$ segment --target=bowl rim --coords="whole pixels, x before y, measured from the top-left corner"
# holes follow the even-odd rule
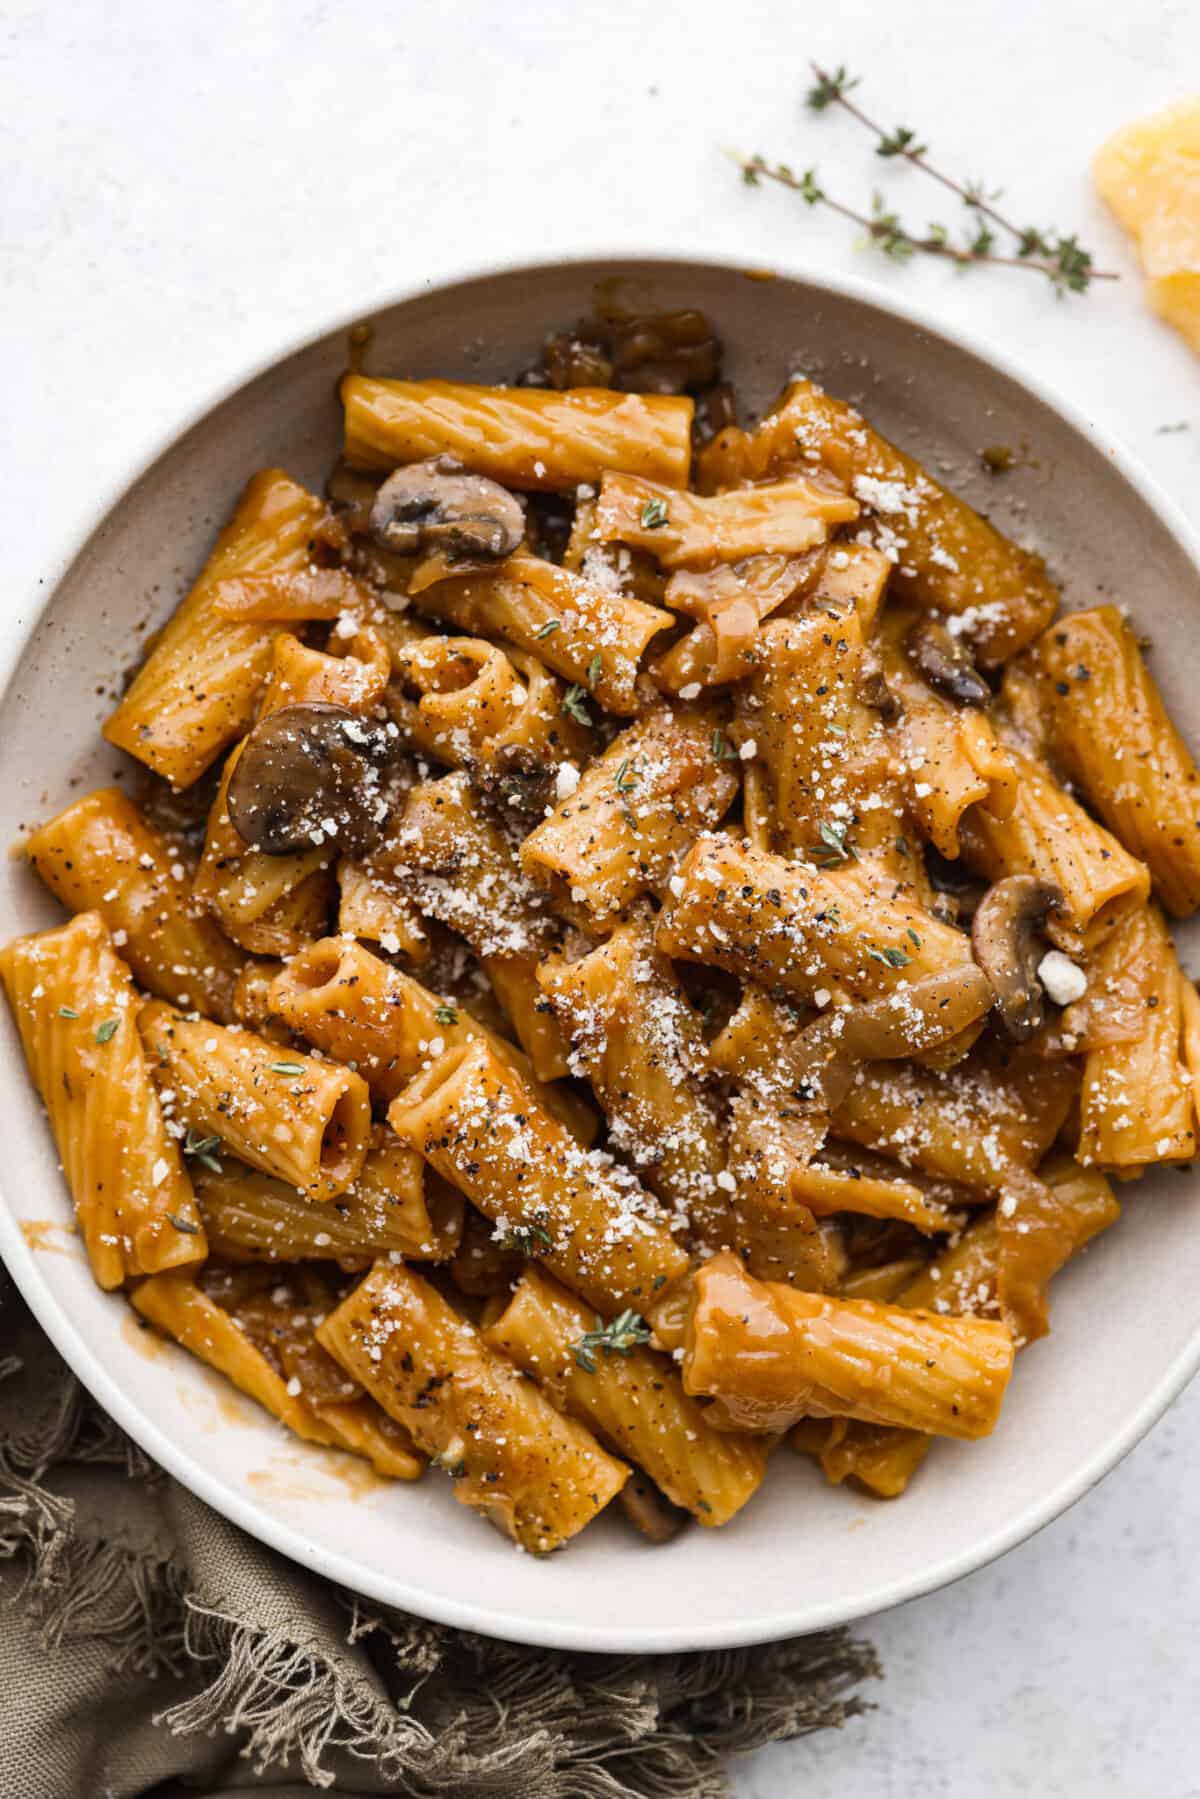
[[[24,1300],[60,1355],[91,1395],[156,1463],[221,1515],[289,1559],[355,1593],[439,1623],[532,1646],[604,1653],[661,1653],[745,1646],[849,1624],[934,1592],[993,1561],[1037,1533],[1085,1495],[1135,1447],[1200,1368],[1200,1322],[1188,1344],[1126,1419],[1080,1467],[999,1529],[964,1551],[881,1583],[864,1603],[784,1606],[767,1617],[737,1618],[697,1628],[683,1623],[637,1629],[544,1621],[478,1603],[453,1601],[382,1568],[364,1583],[361,1564],[328,1549],[224,1482],[126,1397],[108,1370],[92,1360],[70,1317],[53,1295],[22,1232],[0,1177],[0,1254]],[[0,626],[0,706],[8,696],[16,669],[63,580],[90,540],[128,494],[177,443],[220,406],[277,365],[375,315],[441,290],[502,276],[594,265],[703,269],[794,282],[879,310],[975,358],[1033,396],[1101,453],[1168,531],[1200,577],[1200,532],[1121,441],[1095,425],[1074,401],[970,330],[937,320],[924,305],[897,298],[867,279],[775,260],[769,271],[740,259],[683,248],[674,252],[628,248],[577,248],[548,257],[453,263],[391,296],[357,306],[261,357],[148,439],[149,446],[87,506],[48,573],[38,578],[30,616]]]

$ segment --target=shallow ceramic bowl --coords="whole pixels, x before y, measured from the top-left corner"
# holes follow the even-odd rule
[[[364,1478],[350,1459],[303,1446],[188,1356],[139,1330],[125,1301],[96,1290],[75,1237],[53,1147],[6,1013],[0,1020],[5,1135],[0,1251],[42,1324],[85,1384],[150,1455],[219,1511],[291,1557],[377,1600],[479,1631],[538,1644],[609,1650],[697,1648],[764,1640],[853,1619],[945,1584],[1020,1542],[1097,1482],[1152,1424],[1200,1363],[1200,1231],[1193,1178],[1167,1172],[1137,1185],[1122,1222],[1055,1282],[1052,1336],[1021,1357],[997,1433],[980,1445],[937,1445],[908,1496],[891,1506],[827,1487],[811,1463],[781,1450],[763,1492],[729,1528],[690,1530],[667,1548],[647,1547],[615,1520],[602,1519],[564,1553],[543,1562],[519,1553],[453,1499],[443,1479],[389,1488]],[[1190,652],[1200,564],[1195,540],[1125,459],[1080,418],[974,348],[856,289],[682,261],[600,260],[495,272],[406,298],[375,317],[369,366],[393,374],[506,380],[529,362],[545,333],[588,313],[597,283],[619,279],[624,297],[655,308],[700,306],[716,321],[743,399],[761,407],[795,369],[812,372],[1051,561],[1071,604],[1124,599],[1158,646],[1154,665],[1176,719],[1200,743],[1199,652]],[[346,357],[345,324],[248,379],[182,432],[98,521],[43,605],[40,592],[4,630],[0,842],[112,774],[120,759],[97,735],[108,702],[98,695],[133,657],[136,627],[164,618],[197,569],[249,472],[273,462],[318,485],[339,448],[335,383]],[[57,909],[22,863],[6,859],[0,873],[0,935],[56,923]],[[1026,446],[1019,467],[999,481],[979,472],[982,445]]]

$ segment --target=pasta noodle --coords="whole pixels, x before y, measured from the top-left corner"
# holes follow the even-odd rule
[[[698,832],[720,821],[737,792],[737,779],[713,712],[673,712],[664,708],[655,710],[618,735],[546,821],[529,833],[521,847],[521,864],[530,876],[547,887],[560,911],[584,924],[599,927],[641,895],[664,885],[674,860]]]
[[[778,553],[762,554],[700,570],[683,569],[672,575],[664,592],[665,605],[698,621],[693,629],[652,662],[650,671],[660,688],[675,695],[692,686],[706,687],[736,680],[751,672],[763,659],[758,630],[763,621],[798,595],[807,594],[817,583],[827,559],[823,549],[798,557]]]
[[[743,747],[752,749],[764,772],[764,806],[770,821],[771,848],[794,857],[822,850],[822,827],[855,854],[875,857],[900,881],[908,877],[908,860],[896,846],[906,828],[902,793],[894,772],[895,750],[878,714],[863,699],[864,645],[862,624],[854,614],[838,620],[820,612],[770,623],[760,632],[761,664],[739,689],[738,714]]]
[[[875,1150],[926,1173],[985,1193],[1002,1190],[1014,1171],[1031,1171],[1055,1141],[1078,1088],[1078,1071],[1068,1062],[1045,1062],[1032,1053],[988,1044],[948,1071],[937,1072],[902,1063],[874,1063],[861,1068],[833,1113],[832,1127],[836,1135]]]
[[[604,944],[578,960],[544,962],[538,975],[573,1046],[573,1067],[588,1079],[607,1116],[611,1142],[627,1155],[647,1185],[669,1206],[677,1206],[704,1239],[721,1230],[729,1202],[717,1179],[725,1165],[725,1148],[716,1105],[704,1086],[708,1065],[700,1020],[686,998],[669,961],[655,950],[648,922],[639,919],[619,928]]]
[[[453,1479],[455,1499],[477,1510],[527,1550],[541,1555],[561,1545],[586,1525],[623,1487],[629,1469],[604,1451],[581,1425],[560,1415],[531,1382],[495,1351],[435,1288],[408,1267],[379,1263],[318,1329],[318,1341]]]
[[[796,380],[752,435],[732,430],[718,435],[696,469],[702,488],[775,478],[797,465],[828,469],[874,516],[873,542],[894,562],[892,580],[901,596],[946,613],[964,615],[982,662],[993,667],[1033,641],[1055,613],[1058,598],[1039,557],[1012,544],[961,499],[936,483],[918,463],[871,428],[853,408],[806,380]]]
[[[622,469],[680,488],[688,481],[693,403],[690,399],[574,388],[563,393],[529,388],[493,388],[441,381],[408,382],[351,375],[342,380],[341,395],[345,413],[344,457],[352,467],[389,470],[398,464],[446,454],[478,473],[521,489],[570,491],[582,483],[596,483],[607,470]]]
[[[13,941],[0,952],[0,972],[36,1089],[43,1099],[96,1281],[104,1288],[115,1288],[128,1278],[201,1262],[208,1249],[179,1147],[166,1128],[137,1030],[138,995],[98,912],[81,912],[67,926]]]
[[[670,614],[525,552],[518,552],[491,571],[455,575],[422,588],[415,601],[421,611],[474,635],[499,636],[518,650],[532,654],[583,692],[572,698],[572,714],[591,720],[584,695],[617,714],[631,715],[638,710],[637,679],[641,660],[651,639],[674,622]]]
[[[462,1197],[445,1188],[427,1192],[422,1161],[380,1125],[372,1132],[371,1145],[357,1180],[332,1201],[314,1202],[284,1182],[211,1152],[191,1168],[197,1201],[212,1252],[226,1261],[369,1260],[392,1252],[417,1261],[445,1261],[455,1253],[462,1234],[463,1206]]]
[[[867,865],[846,861],[830,873],[718,837],[702,838],[687,856],[659,918],[656,932],[659,948],[671,956],[710,963],[808,1001],[832,987],[858,999],[872,999],[907,986],[923,976],[959,967],[967,978],[975,973],[966,939],[909,899],[892,883],[873,876]],[[978,1017],[988,1003],[981,994]]]
[[[1200,904],[1200,770],[1169,717],[1157,686],[1146,666],[1134,631],[1115,606],[1107,605],[1063,617],[1040,639],[1036,654],[1051,746],[1066,770],[1120,841],[1147,865],[1164,904],[1176,915],[1189,916]]]
[[[547,911],[545,897],[523,873],[515,847],[496,819],[487,815],[464,774],[453,774],[410,790],[390,850],[397,877],[426,913],[460,933],[476,952],[500,1002],[539,1079],[551,1081],[568,1073],[567,1047],[560,1030],[538,987],[536,967],[552,946],[556,935]]]
[[[256,697],[268,671],[276,629],[256,622],[244,623],[225,617],[215,606],[215,589],[229,578],[299,570],[308,564],[310,538],[324,511],[321,502],[277,469],[253,476],[195,585],[170,619],[103,731],[106,738],[179,788],[192,784],[222,751],[251,725]]]
[[[717,1427],[767,1432],[785,1429],[802,1417],[833,1416],[968,1439],[989,1435],[996,1422],[1013,1361],[1013,1338],[1005,1324],[971,1318],[948,1318],[865,1300],[842,1300],[752,1278],[734,1255],[722,1253],[697,1270],[682,1371],[685,1392],[711,1397],[708,1420]]]
[[[514,649],[507,652],[480,638],[430,636],[419,640],[393,660],[393,678],[387,697],[389,711],[408,742],[448,765],[492,781],[537,775],[548,761],[582,764],[591,750],[590,731],[562,710],[566,690],[537,657]]]
[[[24,852],[41,879],[64,905],[74,912],[95,910],[103,918],[135,979],[152,993],[184,1008],[193,1006],[225,1023],[232,1019],[234,985],[245,960],[194,902],[187,890],[187,868],[176,848],[148,823],[136,806],[115,786],[86,795],[30,835]]]
[[[375,943],[388,954],[401,956],[416,966],[428,961],[431,946],[419,911],[412,897],[403,891],[385,855],[362,858],[342,857],[337,864],[339,934]]]
[[[770,485],[738,489],[708,498],[680,492],[636,476],[605,472],[595,513],[595,534],[602,543],[617,540],[649,553],[666,569],[703,566],[715,561],[734,562],[746,556],[769,554],[799,555],[825,542],[829,525],[850,522],[859,515],[858,504],[837,487],[801,477]]]
[[[937,691],[919,674],[905,648],[905,639],[918,615],[913,609],[895,607],[887,610],[878,639],[886,685],[901,709],[897,727],[904,749],[907,797],[925,837],[949,860],[960,855],[959,825],[968,808],[979,804],[998,824],[1010,819],[1018,801],[1018,779],[1012,756],[1001,743],[986,712],[957,704]]]
[[[1081,1103],[1080,1161],[1123,1172],[1158,1162],[1191,1161],[1196,1153],[1196,1111],[1190,1076],[1182,1058],[1184,980],[1160,911],[1151,905],[1126,917],[1097,955],[1091,976],[1092,989],[1102,993],[1115,986],[1140,1017],[1140,1029],[1134,1039],[1090,1049],[1084,1063]]]
[[[738,1512],[761,1484],[768,1460],[764,1442],[711,1429],[702,1407],[685,1393],[674,1365],[654,1350],[636,1345],[622,1353],[589,1352],[579,1347],[594,1323],[587,1308],[533,1263],[526,1268],[504,1312],[484,1333],[484,1340],[536,1380],[556,1408],[578,1419],[604,1442],[642,1467],[668,1499],[711,1527],[724,1524]]]
[[[140,1028],[163,1104],[201,1139],[214,1135],[238,1158],[319,1200],[332,1199],[354,1184],[366,1157],[370,1131],[370,1099],[365,1081],[351,1070],[296,1052],[281,1053],[278,1046],[245,1030],[189,1019],[156,1000],[141,1009]]]
[[[426,1465],[408,1433],[379,1411],[362,1387],[335,1364],[315,1340],[316,1323],[329,1301],[328,1290],[310,1275],[293,1290],[273,1271],[269,1290],[235,1277],[225,1279],[215,1267],[196,1278],[175,1273],[152,1276],[132,1292],[133,1304],[149,1322],[222,1374],[304,1440],[361,1454],[386,1478],[417,1480]]]
[[[391,1104],[387,1118],[393,1130],[502,1229],[520,1230],[550,1241],[540,1252],[547,1266],[596,1309],[605,1313],[648,1309],[657,1295],[686,1271],[687,1255],[672,1239],[663,1216],[638,1181],[601,1152],[584,1150],[566,1129],[532,1100],[528,1089],[486,1043],[479,1041],[446,1051]]]
[[[982,804],[973,806],[959,821],[963,859],[992,882],[1011,874],[1030,873],[1060,889],[1064,900],[1061,920],[1050,919],[1047,929],[1067,952],[1078,951],[1085,941],[1096,942],[1125,914],[1139,907],[1149,894],[1149,871],[1067,793],[1044,765],[1011,744],[1007,752],[1017,778],[1017,799],[1008,816],[998,816]]]
[[[418,1072],[447,1048],[481,1039],[512,1069],[533,1095],[582,1140],[590,1141],[595,1131],[594,1114],[573,1093],[537,1081],[527,1056],[474,1019],[462,1006],[439,996],[359,945],[332,938],[313,945],[289,961],[272,983],[272,1001],[287,1024],[337,1063],[353,1064],[379,1099],[392,1100]]]

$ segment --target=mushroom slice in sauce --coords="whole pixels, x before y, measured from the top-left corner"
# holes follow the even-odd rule
[[[669,1541],[680,1532],[688,1522],[688,1514],[666,1498],[653,1482],[639,1470],[635,1470],[618,1495],[618,1504],[628,1520],[652,1543],[661,1544]]]
[[[227,807],[232,824],[247,843],[269,855],[286,855],[331,840],[345,853],[361,853],[379,841],[389,814],[379,775],[398,750],[393,730],[364,720],[346,707],[324,703],[289,705],[265,716],[247,735],[227,791]]]
[[[524,535],[525,517],[521,503],[500,484],[484,476],[469,472],[451,458],[443,456],[398,468],[379,488],[370,512],[370,536],[379,547],[396,554],[442,552],[450,561],[496,561],[518,549]]]
[[[976,708],[987,707],[992,697],[990,688],[978,671],[964,642],[954,636],[940,619],[933,615],[923,615],[914,624],[907,635],[906,648],[914,664],[931,687],[958,705]]]
[[[1043,1025],[1045,997],[1036,972],[1045,949],[1040,940],[1048,914],[1064,904],[1061,889],[1030,874],[1009,876],[991,885],[975,912],[972,929],[972,946],[978,963],[993,990],[998,1017],[1005,1034],[1015,1042],[1027,1041]]]
[[[844,1098],[862,1062],[904,1059],[948,1041],[980,1018],[987,1005],[987,982],[979,969],[969,963],[922,977],[872,1001],[824,1012],[799,1033],[792,1044],[789,1074],[807,1089],[811,1100],[824,1111],[832,1111]]]

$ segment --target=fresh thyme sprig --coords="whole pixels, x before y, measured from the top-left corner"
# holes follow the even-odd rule
[[[193,1158],[215,1173],[222,1174],[223,1170],[218,1153],[223,1146],[222,1139],[217,1135],[205,1136],[189,1127],[183,1145],[183,1155]]]
[[[838,105],[873,134],[880,158],[905,160],[950,191],[976,215],[976,226],[956,242],[944,224],[931,223],[923,233],[909,229],[876,192],[869,215],[831,196],[820,184],[814,167],[798,175],[785,163],[770,164],[763,156],[735,157],[749,186],[767,178],[796,192],[810,205],[822,205],[862,228],[868,240],[895,261],[904,262],[917,253],[943,258],[962,268],[978,263],[1033,271],[1049,279],[1057,294],[1085,292],[1093,280],[1117,280],[1115,272],[1095,269],[1090,252],[1073,235],[1018,225],[998,209],[999,190],[988,191],[982,182],[960,182],[928,162],[928,148],[911,128],[901,125],[888,132],[848,95],[861,84],[841,66],[831,73],[812,63],[815,82],[805,96],[807,108],[818,113]],[[997,229],[1013,239],[1015,255],[997,252]]]
[[[502,1248],[533,1258],[540,1252],[554,1250],[554,1239],[544,1226],[535,1222],[524,1225],[519,1224],[509,1227],[500,1238]]]
[[[606,1326],[597,1318],[597,1328],[584,1334],[573,1347],[574,1359],[581,1370],[588,1373],[596,1373],[596,1352],[628,1354],[633,1347],[649,1342],[652,1332],[638,1313],[628,1309],[623,1311]]]
[[[836,825],[822,820],[818,825],[819,844],[812,849],[810,853],[814,862],[819,866],[826,867],[835,866],[853,859],[856,852],[846,842],[847,829],[845,825]],[[830,913],[836,908],[827,908]]]

